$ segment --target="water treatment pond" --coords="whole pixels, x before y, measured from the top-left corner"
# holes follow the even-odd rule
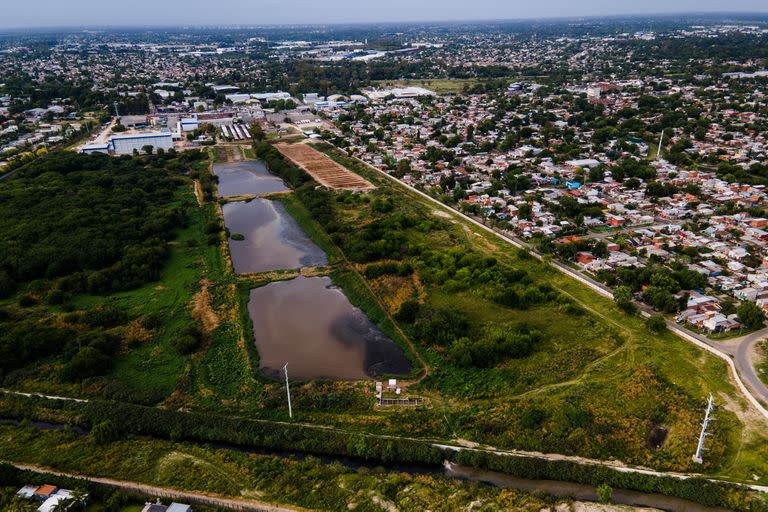
[[[337,380],[362,380],[384,374],[408,374],[411,366],[401,349],[372,323],[360,309],[353,306],[341,290],[333,286],[328,277],[299,277],[289,281],[274,282],[262,287],[251,290],[248,308],[252,321],[255,341],[260,357],[260,369],[265,376],[279,378],[284,364],[288,362],[291,379],[306,380],[320,379]]]
[[[244,240],[229,239],[230,252],[234,269],[238,274],[327,265],[327,256],[305,233],[285,209],[282,203],[265,199],[256,199],[246,202],[235,202],[224,204],[222,208],[226,225],[232,235],[239,234],[244,236]]]
[[[235,163],[213,164],[213,172],[219,179],[218,187],[219,197],[225,198],[246,195],[257,195],[285,191],[289,189],[280,178],[269,173],[264,163],[260,161],[244,161]]]

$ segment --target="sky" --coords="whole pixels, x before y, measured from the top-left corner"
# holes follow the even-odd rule
[[[475,20],[583,16],[699,12],[768,12],[768,1],[764,0],[618,0],[330,0],[26,0],[0,0],[0,28],[13,28],[67,26],[185,25],[227,25],[312,24],[362,22]]]

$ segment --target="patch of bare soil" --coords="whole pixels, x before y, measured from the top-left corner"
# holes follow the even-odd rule
[[[334,189],[358,191],[369,191],[375,188],[370,182],[334,161],[326,155],[305,144],[288,144],[282,143],[275,146],[284,156],[303,169],[322,185]]]
[[[201,280],[201,290],[195,296],[193,300],[193,317],[198,321],[205,336],[207,336],[218,327],[220,320],[218,316],[211,305],[211,298],[208,289],[210,283],[206,280]]]

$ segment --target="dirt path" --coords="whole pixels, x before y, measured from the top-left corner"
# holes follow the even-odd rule
[[[149,485],[136,482],[96,477],[73,473],[62,472],[34,465],[6,462],[19,469],[40,473],[46,473],[58,476],[83,479],[89,482],[108,486],[130,494],[140,494],[152,498],[163,498],[193,504],[224,508],[232,510],[255,512],[295,512],[307,509],[282,507],[259,501],[223,497],[215,494],[199,493]]]
[[[205,336],[209,336],[219,325],[219,320],[218,316],[211,305],[211,298],[208,289],[210,284],[207,279],[203,279],[200,283],[201,287],[200,291],[195,296],[193,302],[193,317],[199,322]]]
[[[259,419],[235,416],[234,417],[264,425],[267,427],[275,425],[307,428],[319,431],[330,431],[346,434],[354,434],[373,439],[399,441],[411,441],[428,444],[445,451],[472,451],[511,457],[530,458],[551,461],[566,461],[587,466],[596,466],[614,469],[620,472],[642,474],[660,477],[669,477],[678,479],[703,478],[713,482],[724,482],[717,477],[694,473],[654,470],[647,467],[630,465],[616,459],[606,460],[593,459],[579,456],[511,449],[507,450],[454,438],[450,441],[431,438],[355,432],[333,426],[309,423]],[[116,480],[91,478],[78,475],[71,475],[30,465],[9,463],[23,469],[28,469],[62,475],[81,477],[98,483],[121,482]],[[210,497],[204,494],[190,493],[129,482],[125,484],[140,485],[147,488],[176,492],[186,500],[190,496]],[[730,482],[735,485],[768,494],[768,486],[737,482]],[[271,508],[243,508],[234,510],[261,510],[268,511],[297,510],[298,509]],[[30,394],[0,389],[4,393],[28,396]],[[225,501],[237,504],[252,503],[234,499],[225,499]],[[61,400],[75,400],[70,398],[58,397],[48,397]],[[152,495],[152,492],[134,491]],[[88,400],[76,400],[83,403]]]
[[[204,196],[202,188],[199,180],[195,180],[194,183],[194,193],[196,197],[199,206],[203,206],[204,202]]]

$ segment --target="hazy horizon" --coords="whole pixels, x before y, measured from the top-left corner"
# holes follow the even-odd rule
[[[411,0],[390,0],[384,3],[373,3],[361,9],[358,2],[350,0],[328,0],[321,4],[304,0],[295,0],[288,4],[274,0],[218,0],[215,4],[201,0],[167,0],[161,3],[138,0],[132,3],[106,3],[95,0],[37,0],[34,5],[13,3],[4,7],[4,15],[0,23],[1,29],[27,29],[61,27],[113,26],[117,27],[140,26],[294,25],[405,22],[452,22],[494,20],[517,20],[551,18],[626,16],[722,13],[727,14],[768,14],[768,6],[764,0],[647,0],[641,7],[634,3],[603,0],[585,0],[578,2],[567,0],[545,0],[532,5],[499,0],[476,0],[470,4],[462,0],[426,0],[416,3]]]

